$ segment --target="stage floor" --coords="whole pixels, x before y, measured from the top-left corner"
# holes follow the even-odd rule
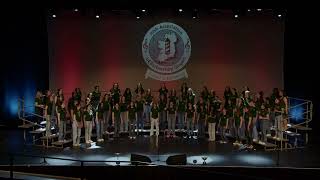
[[[290,150],[280,152],[274,151],[266,152],[262,149],[257,149],[254,151],[244,151],[232,145],[232,143],[221,144],[218,142],[208,142],[207,140],[193,139],[186,139],[178,137],[173,139],[168,139],[161,137],[158,138],[158,146],[156,146],[156,138],[151,138],[148,136],[138,136],[134,141],[127,138],[120,138],[119,140],[107,141],[100,143],[92,143],[92,147],[87,147],[83,144],[78,148],[46,148],[23,144],[23,138],[22,131],[18,130],[3,130],[1,133],[0,149],[1,153],[0,164],[5,165],[9,164],[9,160],[8,153],[21,153],[31,155],[41,155],[61,158],[98,161],[104,160],[109,161],[130,161],[130,154],[139,154],[147,156],[151,159],[153,164],[162,165],[166,165],[166,161],[169,156],[179,154],[187,154],[187,165],[203,165],[203,161],[202,157],[207,157],[206,166],[243,166],[266,167],[275,167],[279,166],[284,167],[311,168],[320,167],[319,147],[310,145],[307,148]],[[39,158],[21,157],[16,157],[13,164],[28,165],[38,165],[42,163],[43,159]],[[47,165],[74,165],[79,166],[78,162],[67,161],[63,160],[47,159]],[[116,163],[107,163],[89,163],[85,165],[116,165]],[[120,165],[127,165],[130,163],[120,163]]]

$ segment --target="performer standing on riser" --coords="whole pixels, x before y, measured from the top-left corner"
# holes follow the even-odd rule
[[[119,105],[120,107],[121,124],[120,125],[120,132],[127,132],[128,130],[128,116],[127,118],[128,113],[127,108],[128,106],[125,101],[125,97],[123,96],[120,97],[121,101]]]
[[[76,147],[80,146],[81,129],[83,126],[82,116],[82,112],[80,104],[76,99],[74,102],[74,109],[71,111],[73,112],[72,119],[73,117],[72,121],[73,137],[73,146]]]
[[[175,132],[176,112],[176,108],[173,101],[170,101],[169,103],[169,107],[167,108],[168,128],[169,134],[167,134],[167,136],[168,138],[170,134],[171,137],[175,137]]]
[[[66,130],[66,124],[67,118],[66,120],[67,111],[65,107],[65,103],[63,102],[59,102],[62,103],[58,106],[57,107],[57,117],[59,124],[58,122],[59,126],[59,142],[63,142],[65,140]],[[62,100],[61,96],[60,97]]]
[[[147,89],[147,90],[144,96],[144,112],[145,122],[149,122],[148,123],[150,122],[150,117],[151,105],[153,97],[151,94],[151,89]]]
[[[160,110],[158,104],[156,100],[154,100],[151,104],[151,121],[150,136],[153,136],[154,134],[154,125],[156,128],[156,136],[159,136],[159,122]]]
[[[98,109],[96,113],[96,128],[97,138],[97,142],[102,142],[105,140],[103,139],[104,127],[105,126],[104,123],[105,123],[104,116],[104,103],[105,102],[101,101],[98,106]]]
[[[128,112],[129,126],[129,137],[130,139],[134,139],[135,137],[135,127],[137,120],[137,110],[133,101],[132,102],[131,100],[130,105],[128,108]]]
[[[119,138],[120,124],[121,120],[119,104],[117,103],[116,103],[113,108],[112,117],[114,128],[114,136],[115,138]]]
[[[185,116],[187,108],[186,101],[181,95],[179,98],[179,99],[177,107],[177,112],[178,126],[177,126],[180,131],[184,130],[186,116]]]
[[[196,121],[195,121],[196,119],[195,110],[193,105],[190,101],[188,104],[188,109],[187,109],[185,117],[186,117],[187,130],[188,138],[192,138],[192,137],[194,134],[194,128],[195,130],[194,126]]]
[[[141,133],[144,128],[143,115],[144,102],[141,97],[140,95],[137,95],[136,101],[137,115],[137,133],[139,136],[139,130]],[[141,134],[142,136],[142,133]]]

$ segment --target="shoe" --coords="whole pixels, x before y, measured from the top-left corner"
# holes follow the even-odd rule
[[[86,144],[90,144],[90,142],[88,141],[86,141]]]

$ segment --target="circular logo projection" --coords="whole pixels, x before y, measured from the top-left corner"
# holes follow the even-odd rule
[[[191,54],[191,43],[189,38],[186,32],[179,26],[173,23],[167,22],[162,23],[158,24],[149,29],[144,38],[142,45],[142,52],[144,60],[148,67],[145,78],[151,78],[162,81],[171,81],[189,77],[188,76],[185,68],[185,66],[188,61]]]

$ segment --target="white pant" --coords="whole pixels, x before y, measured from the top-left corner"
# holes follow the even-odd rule
[[[92,127],[92,121],[85,121],[85,138],[86,144],[90,139],[91,141]]]
[[[215,141],[215,133],[216,135],[215,129],[216,123],[208,123],[208,128],[209,140]]]
[[[154,119],[154,118],[151,117],[151,125],[150,136],[153,136],[154,132],[154,125],[156,128],[156,134],[158,137],[159,133],[159,118]]]
[[[73,133],[73,145],[80,144],[81,129],[82,128],[78,128],[76,120],[75,122],[74,120],[72,125]]]

